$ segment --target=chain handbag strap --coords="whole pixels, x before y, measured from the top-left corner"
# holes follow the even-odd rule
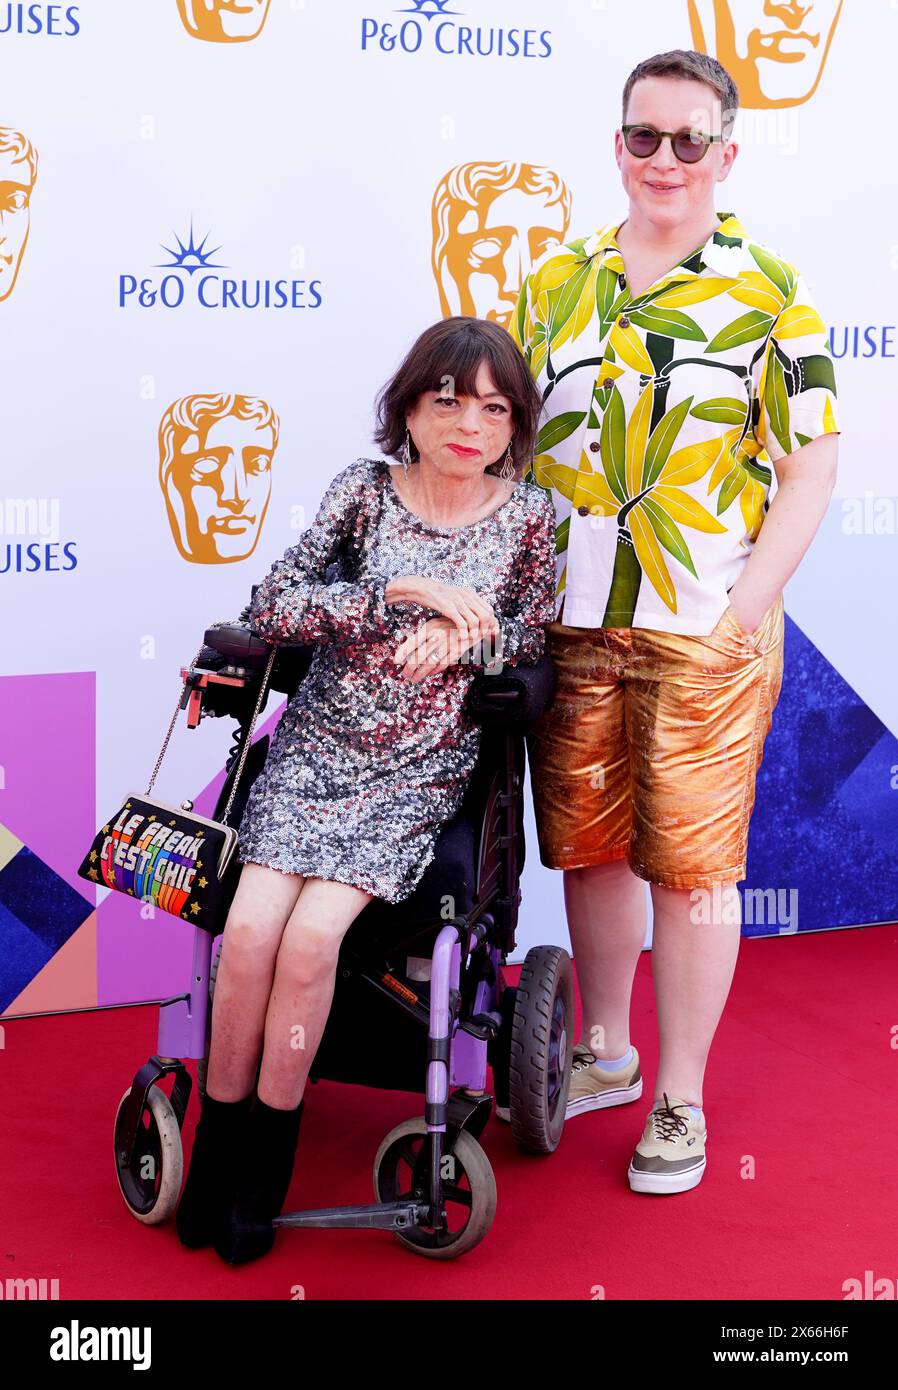
[[[230,794],[221,819],[223,823],[227,823],[251,743],[254,729],[263,701],[275,659],[279,648],[275,643],[271,648],[251,721],[243,746]]]
[[[185,682],[182,681],[181,691],[154,767],[145,793],[146,797],[150,795],[180,711]],[[195,668],[203,649],[202,644],[190,664],[188,675],[193,672]]]
[[[279,647],[275,643],[271,648],[259,691],[251,721],[242,749],[238,766],[228,801],[222,816],[222,823],[226,823],[235,797],[239,781],[249,749],[254,729],[263,701],[273,666]],[[185,682],[182,682],[181,691],[148,784],[145,795],[150,795],[168,746],[176,721],[181,710]],[[190,664],[188,675],[193,672],[205,646],[201,645]]]

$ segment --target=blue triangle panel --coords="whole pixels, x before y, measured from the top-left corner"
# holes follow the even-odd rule
[[[2,947],[0,954],[0,1013],[6,1010],[12,1002],[41,970],[53,956],[54,952],[40,936],[36,935],[0,902],[0,940]]]
[[[0,871],[0,1012],[8,1006],[94,911],[94,906],[24,844]]]
[[[755,805],[750,828],[745,889],[768,890],[793,894],[797,927],[776,921],[743,922],[743,935],[776,935],[782,930],[815,930],[898,920],[898,740],[787,615],[785,625],[784,679],[758,776]]]

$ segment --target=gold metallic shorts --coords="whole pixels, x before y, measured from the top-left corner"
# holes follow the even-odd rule
[[[636,875],[669,888],[699,888],[744,879],[749,820],[754,804],[756,775],[782,683],[784,614],[780,595],[755,631],[746,635],[728,606],[711,634],[699,637],[648,629],[581,628],[554,622],[547,626],[547,651],[556,666],[557,686],[553,702],[527,740],[541,863],[552,868],[574,868],[625,858]]]

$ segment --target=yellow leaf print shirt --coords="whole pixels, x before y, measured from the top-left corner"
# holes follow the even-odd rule
[[[823,434],[837,432],[835,372],[826,329],[797,267],[748,237],[734,213],[718,213],[719,230],[638,298],[631,299],[614,225],[543,253],[524,280],[511,330],[541,390],[545,406],[534,465],[527,478],[552,491],[557,520],[556,619],[571,627],[644,627],[697,635],[710,634],[728,603],[727,595],[747,560],[766,514],[773,462]]]

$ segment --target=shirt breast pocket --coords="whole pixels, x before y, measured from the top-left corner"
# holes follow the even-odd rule
[[[670,453],[688,446],[720,440],[722,447],[735,448],[742,440],[752,437],[752,384],[746,367],[739,364],[729,368],[720,363],[691,362],[672,365],[666,377],[670,384],[664,402],[664,415],[670,436],[672,424],[677,426]],[[652,419],[658,417],[657,407]]]

